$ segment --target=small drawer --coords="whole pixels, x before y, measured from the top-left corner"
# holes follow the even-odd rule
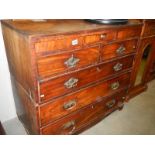
[[[35,44],[35,50],[37,54],[37,55],[41,55],[43,54],[44,56],[44,53],[49,53],[47,52],[51,53],[56,51],[59,52],[57,51],[62,51],[70,49],[76,49],[82,47],[83,41],[83,37],[75,36],[65,36],[67,37],[59,38],[55,37],[55,39],[53,36],[52,40],[50,37],[47,37],[43,38],[45,37],[38,39],[38,40]]]
[[[119,92],[119,94],[120,95],[116,94],[110,97],[105,98],[104,100],[90,105],[82,109],[68,115],[64,118],[58,120],[50,124],[45,127],[41,128],[41,134],[47,135],[54,134],[58,135],[59,134],[63,134],[61,135],[68,134],[73,134],[77,132],[80,129],[88,125],[100,117],[102,118],[116,109],[117,109],[118,105],[123,103],[123,98],[126,94],[126,91],[123,91]]]
[[[142,30],[141,26],[136,27],[138,26],[134,27],[131,27],[118,30],[117,39],[118,40],[128,39],[133,38],[139,37],[141,33],[141,28]]]
[[[99,42],[103,42],[101,41],[105,42],[104,41],[106,42],[111,41],[115,39],[116,39],[116,31],[103,31],[105,32],[100,32],[96,34],[88,35],[84,37],[84,44],[87,45],[93,44]]]
[[[99,47],[97,46],[98,47],[87,48],[85,49],[72,52],[68,52],[61,54],[54,55],[43,58],[40,58],[37,60],[38,72],[40,78],[44,78],[49,76],[53,76],[57,74],[62,74],[62,73],[77,69],[96,64],[99,60]]]
[[[145,23],[144,30],[142,36],[145,37],[155,35],[155,20],[154,22],[146,21]]]
[[[117,74],[127,69],[129,69],[132,67],[134,55],[130,56],[129,56],[122,58],[120,58],[111,62],[104,63],[91,68],[80,71],[67,75],[63,76],[40,83],[40,92],[42,97],[41,98],[41,102],[46,101],[65,94],[76,90],[89,84],[94,83],[99,80],[104,79],[117,73]]]
[[[127,41],[123,41],[119,42],[106,45],[102,47],[101,52],[101,59],[103,60],[110,59],[116,57],[123,56],[123,55],[131,53],[136,52],[137,44],[137,40],[131,40]]]
[[[40,115],[41,125],[45,125],[54,120],[64,116],[74,111],[92,103],[98,101],[102,100],[103,98],[112,94],[120,90],[128,87],[130,78],[130,73],[126,73],[118,77],[96,84],[75,92],[67,95],[63,97],[57,99],[47,104],[42,104],[40,108]]]

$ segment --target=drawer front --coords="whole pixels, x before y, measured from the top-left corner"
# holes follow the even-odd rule
[[[44,58],[39,58],[37,61],[38,69],[38,73],[41,78],[42,78],[55,75],[57,74],[61,74],[65,72],[66,72],[80,68],[96,64],[99,60],[99,47],[91,47],[93,48],[89,48],[77,51],[65,53],[63,54],[54,55]]]
[[[103,60],[110,59],[112,58],[121,56],[127,54],[131,53],[136,51],[137,45],[137,40],[130,40],[128,41],[124,41],[111,44],[103,46],[101,50],[101,59]]]
[[[106,63],[87,69],[74,73],[64,76],[60,77],[44,82],[40,83],[40,92],[41,96],[45,96],[41,98],[41,101],[44,101],[57,97],[73,91],[89,84],[114,75],[113,74],[119,73],[127,69],[129,69],[132,67],[134,55],[131,56],[125,57],[124,58],[120,58],[111,62]]]
[[[134,27],[122,29],[118,31],[117,38],[119,40],[127,39],[132,38],[139,37],[141,33],[141,26],[137,26],[139,27]]]
[[[38,56],[39,55],[40,55],[50,52],[60,51],[70,49],[76,49],[82,47],[83,41],[83,37],[71,36],[65,36],[67,37],[60,38],[56,37],[56,38],[53,37],[52,39],[49,37],[42,38],[38,39],[38,40],[35,44],[35,50]]]
[[[145,22],[144,32],[143,32],[142,36],[146,37],[149,36],[155,35],[155,22]]]
[[[112,41],[116,39],[116,31],[108,31],[106,32],[105,30],[104,32],[100,32],[97,34],[88,35],[84,37],[84,45],[88,45],[93,44],[99,42],[103,42],[101,41],[105,42]]]
[[[103,98],[120,90],[128,87],[130,73],[126,73],[128,74],[124,74],[119,77],[114,78],[114,79],[98,83],[97,85],[91,86],[88,87],[84,89],[65,96],[55,100],[47,104],[42,104],[40,110],[40,116],[41,124],[43,125],[47,124],[51,121],[61,117],[69,113],[78,109],[94,102],[102,100]]]
[[[119,95],[117,94],[114,95],[103,100],[104,101],[97,102],[86,107],[67,116],[66,117],[54,122],[55,123],[50,124],[46,127],[43,127],[41,130],[41,134],[49,135],[50,134],[73,134],[77,131],[83,127],[90,124],[94,121],[100,117],[104,117],[105,116],[117,108],[118,104],[122,104],[123,100],[122,97],[125,96],[126,92],[127,91],[121,91],[123,92],[119,92]]]

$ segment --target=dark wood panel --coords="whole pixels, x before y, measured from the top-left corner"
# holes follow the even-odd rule
[[[41,78],[42,78],[55,75],[58,74],[70,71],[71,70],[75,70],[82,67],[86,67],[87,66],[96,64],[99,60],[99,47],[91,47],[93,48],[89,48],[76,51],[72,52],[67,52],[62,54],[54,55],[44,58],[42,58],[38,59],[38,73]]]
[[[154,57],[155,53],[155,37],[147,37],[149,38],[144,38],[139,40],[137,54],[135,58],[135,62],[133,67],[132,74],[130,82],[130,86],[127,97],[128,100],[133,97],[134,97],[139,94],[146,90],[147,86],[147,82],[150,80],[148,80],[150,75],[150,71],[152,63],[153,60],[155,56]],[[146,65],[143,72],[141,76],[142,76],[142,79],[140,83],[141,84],[135,85],[135,83],[139,68],[140,68],[141,63],[144,52],[148,45],[150,45],[150,47],[151,47],[146,60]]]
[[[41,101],[45,101],[48,94],[48,98],[52,98],[51,99],[65,94],[76,90],[82,87],[86,86],[91,83],[104,79],[115,74],[117,74],[127,69],[131,69],[133,62],[134,55],[130,56],[129,56],[121,58],[99,65],[98,65],[94,67],[77,72],[67,75],[63,76],[43,82],[40,83],[40,95],[45,97],[41,97]]]
[[[5,135],[6,134],[4,129],[0,121],[0,135]]]
[[[148,21],[150,20],[144,22],[144,26],[143,30],[144,28],[142,35],[142,37],[147,37],[155,35],[155,20],[153,21]]]
[[[16,111],[17,115],[29,134],[39,134],[39,123],[38,108],[37,104],[32,101],[27,93],[21,85],[17,82],[13,76],[11,76],[12,87],[14,99],[15,101]]]
[[[104,46],[104,44],[101,50],[101,59],[103,60],[110,59],[115,57],[119,57],[123,55],[128,54],[135,52],[136,52],[137,44],[137,40],[130,40],[126,41],[123,41],[115,43],[112,43]]]
[[[35,74],[35,63],[33,60],[33,53],[32,55],[31,50],[29,47],[29,41],[27,37],[14,31],[3,25],[2,24],[3,35],[5,46],[9,68],[10,72],[14,77],[22,86],[27,92],[31,94],[31,97],[35,99],[37,102],[37,94],[36,96],[37,90],[37,84]]]
[[[96,84],[98,85],[91,86],[82,90],[78,91],[55,100],[45,105],[43,104],[40,111],[41,111],[40,116],[41,122],[42,124],[46,124],[54,119],[61,117],[63,114],[63,116],[75,110],[85,106],[94,102],[102,100],[104,97],[114,93],[121,89],[126,88],[128,88],[129,80],[130,73],[126,73],[128,74],[124,74],[121,76],[107,81]],[[64,107],[65,104],[72,104],[72,108],[68,108],[68,106]],[[118,84],[119,82],[119,85],[114,88],[111,88]]]
[[[48,125],[47,127],[43,127],[41,130],[41,134],[74,134],[80,129],[83,127],[85,127],[85,124],[88,124],[95,120],[102,115],[103,116],[107,115],[109,113],[115,109],[121,102],[121,105],[123,101],[122,96],[126,95],[125,94],[124,90],[123,92],[120,92],[120,96],[117,95],[117,94],[107,98],[104,101],[93,104],[86,107],[81,110],[71,114],[53,123]]]

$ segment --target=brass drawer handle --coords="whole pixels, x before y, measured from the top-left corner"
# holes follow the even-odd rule
[[[64,83],[64,86],[69,89],[74,87],[77,86],[78,79],[74,78],[70,78],[69,80]]]
[[[122,70],[123,64],[119,63],[118,63],[113,67],[114,71],[118,71]]]
[[[64,62],[65,65],[70,68],[77,66],[75,65],[81,60],[77,58],[76,58],[72,55],[68,60]]]
[[[71,130],[67,133],[71,134],[75,129],[75,121],[73,120],[71,121],[70,121],[63,125],[62,128],[64,130],[70,129],[71,127]]]
[[[64,104],[63,108],[66,110],[72,109],[76,104],[76,100],[70,100],[70,101]]]
[[[112,101],[111,99],[111,101],[106,103],[106,106],[109,108],[111,108],[115,105],[116,101],[114,98]]]
[[[118,89],[120,85],[119,82],[115,82],[111,84],[111,89],[114,90]]]
[[[121,45],[116,51],[117,54],[123,54],[126,49],[124,46],[125,45]]]

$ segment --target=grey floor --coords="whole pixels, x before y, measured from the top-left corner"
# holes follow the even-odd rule
[[[155,81],[154,81],[149,84],[149,87],[147,91],[132,99],[125,105],[123,110],[121,111],[116,111],[107,117],[99,123],[91,128],[80,134],[83,135],[126,135],[146,135],[155,134]],[[11,120],[4,123],[3,124],[7,134],[14,135],[19,135],[26,134],[26,132],[19,120],[16,118]]]

